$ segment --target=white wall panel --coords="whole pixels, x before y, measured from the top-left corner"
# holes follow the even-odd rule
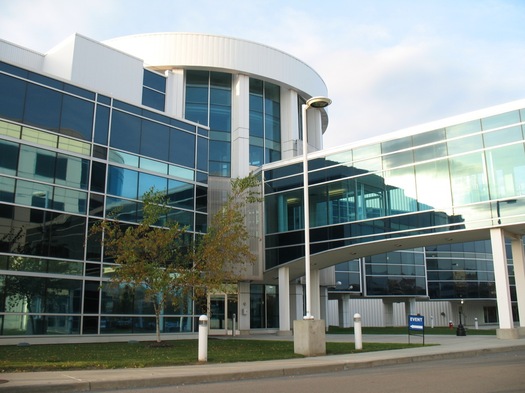
[[[95,90],[133,104],[141,104],[142,98],[142,86],[144,69],[142,60],[77,34],[72,36],[54,48],[45,55],[44,71],[48,73],[73,82],[89,89]]]
[[[0,39],[0,53],[3,61],[18,65],[38,71],[42,71],[43,62],[44,60],[44,55],[30,50],[14,44],[4,40]]]
[[[424,301],[415,303],[415,313],[419,313],[425,317],[425,326],[430,328],[431,324],[431,317],[434,317],[434,327],[447,326],[451,319],[456,327],[458,320],[458,315],[457,306],[455,307],[448,301]],[[384,315],[384,306],[381,299],[361,299],[351,298],[349,307],[352,320],[355,313],[359,313],[362,318],[362,327],[381,327],[385,326]],[[484,325],[483,318],[483,307],[486,303],[472,302],[463,308],[463,323],[470,326],[474,326],[474,318],[478,318],[478,322],[480,326]],[[395,302],[393,305],[393,326],[406,326],[407,324],[405,311],[407,307],[404,302]],[[328,311],[327,320],[329,325],[339,326],[339,313],[337,300],[330,300],[328,303]]]

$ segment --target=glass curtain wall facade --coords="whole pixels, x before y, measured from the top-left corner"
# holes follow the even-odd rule
[[[281,159],[281,124],[280,101],[280,87],[274,84],[260,80],[250,78],[249,116],[250,118],[249,123],[250,165],[256,166],[260,166],[266,163],[278,161]]]
[[[0,63],[0,335],[130,333],[155,332],[153,305],[144,299],[144,291],[108,285],[114,264],[104,258],[99,240],[87,235],[93,223],[108,216],[115,208],[119,208],[119,219],[131,225],[141,219],[141,196],[152,187],[168,195],[173,219],[188,227],[190,236],[205,232],[207,226],[208,130],[191,124],[5,63]],[[167,306],[163,313],[162,331],[188,331],[193,329],[192,305],[189,299],[185,312]],[[158,91],[162,90],[158,73],[154,75]],[[146,98],[145,103],[156,105]]]
[[[525,110],[521,109],[445,127],[325,155],[317,154],[309,162],[309,183],[311,242],[311,255],[337,248],[387,239],[444,232],[459,229],[473,229],[522,221],[525,213],[525,158],[524,133]],[[301,163],[291,163],[284,166],[269,167],[264,172],[265,189],[266,269],[304,257],[303,190]],[[391,253],[367,257],[364,264],[366,277],[363,292],[368,295],[391,295],[393,279],[399,295],[426,295],[425,266],[429,271],[429,293],[438,298],[466,296],[461,286],[448,280],[438,283],[433,280],[437,277],[457,279],[461,275],[470,279],[474,262],[463,262],[469,266],[455,273],[455,269],[444,269],[445,260],[436,268],[432,258],[425,258],[425,251],[407,253],[404,257]],[[492,297],[494,278],[484,260],[486,249],[481,242],[462,247],[474,247],[481,255],[474,267],[480,271],[477,278],[467,285],[469,294],[475,297]],[[412,283],[399,291],[406,283],[408,276]]]
[[[186,83],[185,118],[206,126],[210,127],[209,155],[209,175],[214,176],[229,177],[231,173],[231,132],[232,104],[232,74],[206,71],[186,70]]]

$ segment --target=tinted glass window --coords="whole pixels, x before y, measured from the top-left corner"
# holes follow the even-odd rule
[[[198,138],[197,141],[198,145],[197,146],[197,169],[208,172],[208,140],[204,138]]]
[[[95,95],[93,92],[80,88],[76,86],[65,83],[64,86],[64,91],[67,92],[72,93],[72,94],[86,98],[92,101],[95,100]]]
[[[73,213],[85,214],[87,207],[87,193],[69,189],[59,187],[55,187],[53,198],[53,209],[60,210]]]
[[[208,125],[208,101],[209,79],[209,72],[205,71],[187,71],[186,76],[186,108],[185,114],[186,118],[200,124]]]
[[[59,154],[58,153],[56,163],[55,178],[56,184],[60,184],[76,188],[87,189],[87,182],[89,171],[89,161],[81,158]]]
[[[141,154],[147,156],[166,161],[168,160],[169,142],[169,128],[158,123],[143,120],[142,125],[141,150]]]
[[[215,131],[230,132],[231,128],[231,107],[215,106],[210,107],[210,127]]]
[[[168,180],[168,196],[170,205],[177,207],[189,209],[194,209],[194,186],[187,183],[174,180]]]
[[[263,165],[264,163],[264,148],[262,147],[251,144],[249,148],[250,148],[250,165],[259,166]]]
[[[147,192],[152,189],[157,192],[161,192],[166,193],[167,185],[167,179],[162,177],[148,174],[144,173],[139,173],[139,199]]]
[[[196,188],[196,210],[202,212],[207,212],[207,195],[208,197],[207,189],[206,187],[198,186]]]
[[[474,120],[468,122],[457,125],[454,125],[446,128],[446,132],[447,138],[452,138],[467,135],[481,131],[481,125],[480,120]]]
[[[495,199],[512,197],[523,193],[523,177],[525,173],[525,154],[524,145],[521,143],[489,150],[485,151],[486,161],[490,163],[489,182],[491,199]]]
[[[14,202],[15,188],[15,179],[0,177],[0,199],[1,201],[10,202]]]
[[[120,196],[128,198],[137,199],[138,183],[138,173],[134,171],[112,166],[110,165],[108,175],[108,188],[107,192],[113,195]]]
[[[62,94],[58,92],[39,86],[32,84],[28,84],[24,121],[29,124],[55,131],[59,130],[61,108],[62,106]]]
[[[18,144],[5,141],[0,141],[0,168],[2,173],[12,175],[16,175],[17,166],[18,160],[19,146]]]
[[[169,156],[169,161],[173,163],[194,168],[195,164],[195,135],[185,132],[177,130],[172,130],[170,137],[170,141],[169,145],[170,149]]]
[[[210,160],[217,161],[225,161],[229,162],[231,157],[231,152],[230,143],[228,142],[214,141],[210,141],[210,149],[209,154]]]
[[[24,107],[26,83],[20,80],[1,74],[0,75],[0,116],[18,121],[22,121]]]
[[[163,76],[157,73],[148,70],[144,70],[144,78],[143,85],[149,87],[149,88],[157,90],[161,92],[165,92],[166,90],[166,78]]]
[[[264,127],[263,116],[262,112],[250,111],[249,128],[250,126],[250,136],[263,137],[264,133]],[[250,98],[250,102],[254,101]],[[262,98],[261,101],[262,103]]]
[[[452,189],[453,201],[454,205],[460,205],[478,202],[488,200],[488,188],[485,167],[484,168],[483,155],[480,153],[474,153],[449,159],[450,171],[450,177]]]
[[[53,87],[62,91],[64,87],[64,83],[60,81],[40,74],[29,71],[28,74],[28,79],[48,86]]]
[[[54,179],[55,164],[56,158],[56,153],[27,146],[22,146],[19,159],[19,175],[26,178],[32,179],[36,179],[53,183]]]
[[[19,250],[24,250],[25,254],[82,260],[84,252],[85,232],[85,218],[61,213],[53,213],[48,211],[46,215],[40,214],[31,214],[37,211],[42,213],[42,210],[19,207],[16,207],[14,216],[13,225],[16,234],[19,229],[27,235],[18,238],[18,243],[12,246]],[[45,227],[45,231],[41,230]]]
[[[513,124],[520,122],[520,118],[519,111],[512,111],[514,112],[509,112],[497,115],[482,119],[481,120],[483,130],[486,130]]]
[[[208,109],[207,104],[198,104],[186,103],[186,112],[185,114],[187,119],[195,122],[202,125],[207,126],[208,124]]]
[[[447,146],[448,154],[451,155],[459,154],[463,153],[467,151],[471,151],[481,149],[483,148],[483,140],[481,134],[477,134],[463,138],[451,140],[447,141]]]
[[[62,115],[60,131],[63,134],[69,135],[84,140],[91,141],[92,137],[93,119],[94,104],[88,101],[77,98],[72,96],[64,95],[63,100]]]
[[[134,116],[118,111],[113,111],[111,123],[111,146],[117,148],[127,151],[139,154],[140,150],[141,120]]]
[[[108,141],[109,123],[109,115],[110,111],[109,108],[101,105],[97,105],[97,108],[95,124],[95,131],[94,142],[100,144],[107,145]]]
[[[483,134],[483,138],[485,147],[492,147],[504,144],[509,143],[520,141],[523,139],[521,130],[521,126],[515,126],[502,129],[496,131],[488,132]]]
[[[164,111],[165,107],[165,94],[159,92],[148,88],[144,86],[142,94],[142,104],[149,107],[156,109],[160,111]]]
[[[105,164],[93,161],[92,163],[91,186],[91,191],[100,192],[104,193],[105,189],[106,168]]]
[[[383,142],[381,145],[381,149],[383,154],[397,151],[405,149],[412,147],[412,141],[411,137],[404,137],[406,138],[401,138]]]

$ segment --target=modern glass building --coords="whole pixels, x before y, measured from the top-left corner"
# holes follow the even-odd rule
[[[468,298],[469,316],[483,322],[494,322],[494,318],[488,318],[489,299],[497,299],[498,319],[502,329],[512,330],[521,298],[519,288],[523,283],[523,234],[525,214],[524,190],[525,152],[524,146],[525,102],[521,101],[399,132],[337,149],[320,151],[309,155],[308,171],[311,263],[314,271],[337,264],[339,281],[333,283],[332,296],[339,293],[343,308],[353,293],[366,297],[382,297],[389,315],[395,300],[408,303],[407,312],[415,312],[415,299],[458,300],[462,308]],[[292,279],[304,273],[303,166],[299,159],[265,165],[262,170],[265,183],[265,262],[267,278],[281,274]],[[507,256],[512,254],[514,262],[509,276]],[[513,318],[511,298],[518,301]],[[322,306],[317,303],[317,315],[322,315]]]
[[[399,304],[407,304],[402,312],[445,313],[444,325],[458,310],[482,323],[498,323],[504,337],[518,334],[513,324],[525,304],[522,237],[525,232],[525,150],[524,146],[525,100],[441,121],[335,149],[322,150],[322,136],[329,122],[325,109],[309,108],[303,123],[302,107],[309,98],[328,94],[321,76],[301,61],[272,47],[233,38],[189,33],[162,33],[123,37],[101,43],[76,34],[44,54],[0,40],[0,338],[6,342],[25,336],[52,337],[67,335],[77,339],[154,334],[154,312],[141,291],[109,285],[114,264],[105,258],[99,242],[88,235],[90,227],[118,207],[120,220],[131,225],[141,220],[141,196],[152,187],[167,192],[173,217],[189,229],[188,236],[205,234],[210,217],[223,202],[231,179],[256,171],[263,181],[264,202],[249,213],[250,247],[259,259],[227,293],[209,294],[210,324],[213,333],[290,332],[291,321],[304,316],[305,265],[302,139],[307,136],[311,275],[314,317],[348,326],[355,307],[368,307],[368,302],[381,300],[374,310],[381,325],[395,325]],[[162,315],[163,333],[192,333],[200,312],[188,298],[184,311],[167,306]]]

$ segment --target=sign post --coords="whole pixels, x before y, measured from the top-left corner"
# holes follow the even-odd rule
[[[423,339],[423,345],[425,345],[424,321],[424,316],[418,315],[409,315],[408,318],[408,341],[410,345],[410,336],[413,335],[422,335]],[[413,332],[418,332],[416,333],[411,333]]]

